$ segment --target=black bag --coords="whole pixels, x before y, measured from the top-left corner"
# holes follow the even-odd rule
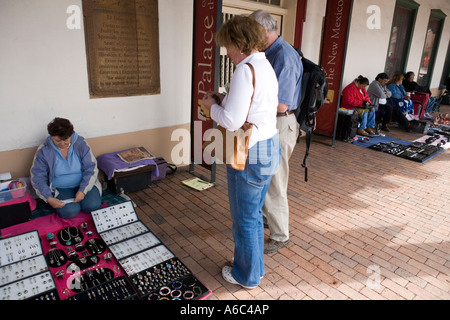
[[[23,202],[21,203],[13,204],[0,207],[0,229],[8,228],[15,225],[24,223],[30,221],[32,217],[32,213],[30,208],[30,204],[27,202]]]
[[[336,138],[340,140],[348,142],[352,140],[356,136],[358,128],[359,122],[359,114],[355,111],[351,115],[339,113],[338,117],[338,121],[336,129]]]
[[[302,87],[302,91],[301,100],[295,114],[302,130],[306,132],[306,145],[307,145],[305,157],[302,165],[305,170],[305,181],[308,182],[308,170],[306,165],[306,161],[309,155],[310,146],[312,141],[313,135],[316,125],[316,114],[323,105],[328,93],[328,82],[326,78],[326,71],[321,67],[303,56],[303,53],[298,48],[294,48],[298,53],[302,59],[303,68]]]

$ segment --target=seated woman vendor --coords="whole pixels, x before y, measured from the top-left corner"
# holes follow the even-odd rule
[[[363,76],[359,76],[355,81],[351,83],[343,90],[342,95],[342,108],[349,109],[356,109],[360,117],[361,121],[360,126],[357,132],[359,135],[366,136],[375,134],[375,120],[376,116],[374,108],[370,106],[371,102],[368,94],[366,88],[369,84],[369,80]]]
[[[435,97],[432,97],[432,94],[429,88],[425,86],[421,86],[415,81],[415,73],[411,71],[405,74],[402,84],[406,92],[411,92],[411,93],[415,92],[424,93],[428,94],[430,96],[425,97],[423,102],[426,107],[425,119],[433,119],[431,113],[434,109],[437,101]]]
[[[413,115],[414,113],[414,106],[412,101],[404,88],[402,83],[404,78],[403,74],[395,74],[392,78],[387,84],[387,88],[391,91],[392,95],[390,99],[389,99],[391,103],[399,107],[402,112],[407,118],[410,121],[414,119]]]
[[[101,208],[101,185],[98,179],[98,173],[97,162],[89,146],[83,137],[79,136],[74,130],[73,126],[69,120],[60,118],[56,118],[47,126],[49,136],[46,140],[38,149],[34,158],[31,173],[31,182],[38,196],[54,208],[59,216],[64,219],[71,219],[76,217],[80,211],[87,212],[94,211]]]

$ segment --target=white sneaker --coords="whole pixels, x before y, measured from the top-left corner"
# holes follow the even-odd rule
[[[222,270],[222,275],[224,279],[225,280],[230,283],[233,284],[239,285],[246,289],[250,289],[249,290],[257,288],[258,286],[249,287],[241,284],[234,278],[231,272],[232,271],[232,267],[228,266],[224,266]]]

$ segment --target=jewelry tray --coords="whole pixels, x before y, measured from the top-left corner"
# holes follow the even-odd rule
[[[43,244],[43,248],[48,265],[54,277],[59,296],[63,300],[130,300],[137,296],[137,292],[125,289],[126,284],[115,280],[125,275],[119,264],[114,258],[107,245],[100,237],[96,231],[96,226],[91,219],[78,221],[46,235],[41,235],[41,239]]]
[[[414,142],[409,145],[402,145],[395,142],[389,143],[378,143],[371,146],[368,148],[378,151],[391,154],[402,158],[422,163],[433,156],[443,151],[442,147],[435,146],[424,143],[418,142]]]
[[[0,240],[0,300],[59,300],[54,279],[53,279],[43,252],[39,236],[38,231],[29,232]]]
[[[65,300],[83,300],[81,301],[90,300],[96,300],[94,301],[103,300],[136,300],[137,296],[132,286],[127,280],[125,276],[121,276],[108,282],[102,284],[94,288],[89,289],[67,299]]]
[[[154,300],[156,296],[161,300],[181,300],[202,299],[213,293],[201,283],[192,273],[162,242],[159,238],[148,229],[138,218],[131,201],[92,212],[93,220],[99,235],[109,248],[139,293],[142,299]],[[188,289],[191,283],[195,284],[196,291]],[[190,283],[186,286],[182,281]],[[157,276],[160,281],[155,281]]]

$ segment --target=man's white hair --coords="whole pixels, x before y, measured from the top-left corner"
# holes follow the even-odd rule
[[[277,23],[276,21],[271,14],[268,13],[262,10],[257,10],[251,14],[252,17],[265,28],[265,29],[270,32],[279,30],[278,29]]]

